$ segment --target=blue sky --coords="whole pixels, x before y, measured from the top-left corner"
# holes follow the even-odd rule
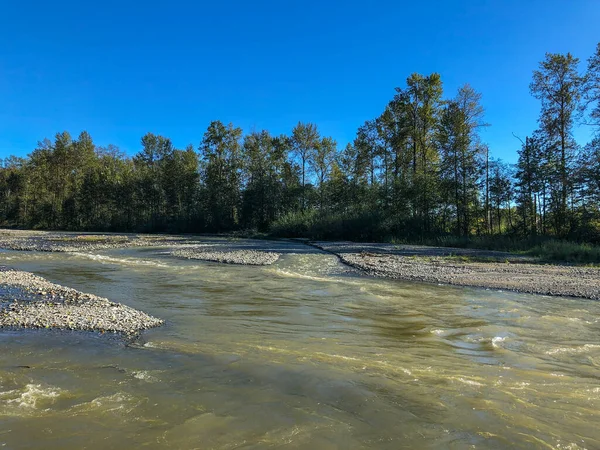
[[[535,128],[540,104],[528,92],[531,75],[546,52],[571,52],[582,60],[581,69],[599,41],[600,2],[596,0],[396,1],[240,1],[218,2],[168,1],[38,2],[24,1],[3,2],[0,28],[0,157],[29,154],[39,140],[66,129],[74,136],[87,129],[98,145],[116,144],[131,155],[140,150],[140,136],[149,131],[171,137],[176,147],[197,146],[210,120],[231,122],[247,131],[266,128],[275,134],[288,133],[299,120],[315,122],[323,134],[333,136],[341,147],[353,139],[357,126],[377,116],[411,72],[441,73],[446,97],[452,97],[460,85],[467,82],[483,94],[487,122],[493,125],[482,133],[493,154],[514,163],[518,144],[512,133],[523,137]],[[588,139],[589,129],[575,132],[580,141]]]

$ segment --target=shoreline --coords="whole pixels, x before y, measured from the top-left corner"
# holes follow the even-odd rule
[[[361,244],[349,242],[318,242],[307,243],[317,248],[337,256],[341,262],[358,270],[363,274],[379,278],[467,287],[510,291],[528,294],[585,298],[600,301],[600,269],[584,267],[549,264],[533,264],[530,258],[498,252],[491,252],[469,249],[456,249],[437,247],[381,244]],[[455,256],[467,258],[490,258],[506,256],[512,256],[512,261],[507,258],[505,262],[491,260],[483,262],[479,261],[465,262]],[[453,250],[458,250],[459,255],[454,255]]]
[[[202,246],[192,246],[179,249],[169,252],[172,256],[183,259],[204,261],[228,264],[246,265],[253,266],[259,266],[272,265],[280,258],[281,254],[272,251],[250,250],[234,250],[228,249],[222,250],[217,246],[212,246],[208,247]]]
[[[125,336],[135,335],[146,329],[157,327],[164,324],[164,321],[138,310],[95,295],[81,292],[49,281],[31,273],[0,266],[0,328],[29,329],[52,329],[118,333]]]
[[[389,279],[509,291],[531,294],[586,298],[600,301],[600,268],[553,264],[540,264],[532,257],[508,253],[473,249],[368,243],[311,241],[304,239],[261,240],[231,237],[192,235],[154,235],[95,233],[79,233],[32,231],[0,230],[0,249],[23,251],[78,252],[137,247],[169,247],[171,257],[221,263],[259,266],[273,264],[285,253],[296,252],[298,247],[310,248],[337,256],[340,262],[357,270],[363,275]]]
[[[14,230],[0,229],[0,249],[19,251],[66,252],[89,251],[151,246],[179,245],[190,241],[191,237],[171,235],[154,235],[111,233],[79,233],[24,230]]]

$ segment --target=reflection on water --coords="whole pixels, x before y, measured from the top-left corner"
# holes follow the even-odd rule
[[[76,448],[296,448],[300,449],[497,448],[600,448],[600,304],[594,301],[546,297],[362,278],[329,255],[299,245],[285,248],[284,256],[271,267],[243,267],[174,259],[163,249],[133,249],[85,254],[0,253],[0,263],[39,274],[53,281],[113,299],[167,320],[166,326],[146,332],[140,340],[128,345],[116,337],[85,333],[0,331],[0,447],[57,449]]]

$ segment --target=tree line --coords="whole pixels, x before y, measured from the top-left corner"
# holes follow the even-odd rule
[[[453,96],[445,97],[440,74],[412,74],[395,93],[380,115],[359,127],[355,140],[340,150],[332,137],[322,136],[316,124],[299,122],[288,135],[275,136],[265,130],[245,133],[235,125],[211,122],[198,145],[177,149],[168,137],[147,133],[141,140],[141,150],[131,158],[114,146],[98,147],[85,130],[75,139],[67,132],[57,133],[53,140],[43,139],[27,158],[10,157],[3,160],[0,170],[0,223],[4,226],[45,229],[116,231],[225,232],[240,230],[255,230],[283,236],[369,240],[390,238],[417,239],[447,235],[463,237],[506,234],[523,237],[548,236],[600,244],[600,43],[581,71],[579,59],[570,54],[547,54],[533,75],[529,91],[541,104],[538,126],[529,136],[519,136],[518,162],[514,166],[492,157],[480,134],[487,125],[480,93],[466,83]],[[578,144],[573,137],[573,127],[582,124],[593,129],[591,142]]]

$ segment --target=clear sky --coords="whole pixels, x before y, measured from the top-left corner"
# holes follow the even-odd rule
[[[411,73],[441,73],[446,97],[452,97],[460,85],[467,82],[483,94],[487,122],[493,125],[482,134],[493,154],[514,163],[518,144],[512,133],[523,137],[535,128],[540,104],[528,92],[531,75],[546,52],[571,52],[582,60],[581,69],[600,40],[600,0],[536,0],[390,1],[240,1],[214,2],[192,1],[13,1],[3,0],[0,10],[0,158],[13,154],[24,156],[34,149],[37,141],[66,129],[74,136],[87,129],[98,145],[116,144],[131,155],[140,150],[140,137],[149,131],[171,137],[176,147],[199,143],[210,120],[231,122],[247,131],[266,128],[275,134],[288,133],[299,120],[315,122],[323,134],[333,136],[341,147],[353,139],[357,126],[377,116]],[[577,138],[585,141],[589,131],[577,130]]]

